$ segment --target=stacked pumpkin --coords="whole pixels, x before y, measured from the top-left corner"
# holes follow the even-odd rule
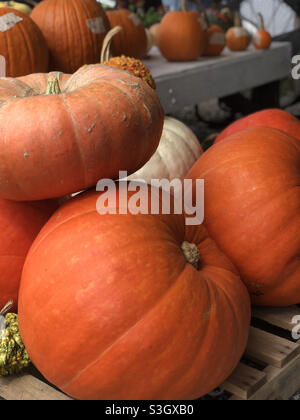
[[[218,136],[214,145],[197,162],[186,177],[204,179],[206,187],[205,194],[205,226],[222,251],[227,255],[237,268],[249,291],[253,303],[257,305],[278,306],[287,306],[300,303],[300,266],[299,262],[300,242],[299,232],[300,228],[299,208],[300,204],[299,186],[300,142],[300,122],[287,112],[274,109],[259,112],[234,123]]]
[[[119,172],[125,170],[130,175],[142,168],[144,178],[182,177],[202,152],[197,140],[184,125],[171,119],[165,119],[155,90],[139,77],[111,65],[107,64],[85,65],[71,75],[58,72],[32,74],[12,79],[0,79],[0,197],[2,201],[3,235],[7,234],[7,241],[0,246],[3,254],[2,300],[17,300],[20,332],[27,351],[20,344],[15,315],[7,315],[6,340],[14,339],[14,349],[2,345],[0,374],[18,372],[30,359],[48,380],[73,397],[81,399],[190,399],[199,397],[215,388],[235,369],[246,346],[250,314],[250,304],[247,292],[231,262],[224,256],[202,226],[185,226],[184,214],[178,215],[173,209],[170,214],[124,214],[117,200],[114,214],[98,214],[97,206],[98,201],[113,200],[112,192],[104,193],[89,192],[68,200],[37,233],[58,204],[57,198],[94,187],[99,179],[118,179]],[[53,68],[64,65],[50,44],[50,34],[55,35],[50,29],[47,38]],[[224,338],[222,334],[224,318],[231,327]],[[72,67],[79,65],[75,55],[65,62]],[[147,187],[141,193],[150,201],[153,192]],[[45,0],[40,7],[50,7],[54,0]],[[33,15],[35,20],[39,19],[38,6]],[[23,267],[21,285],[18,295],[19,281]],[[128,192],[128,203],[134,193]],[[162,197],[158,190],[160,209]],[[54,199],[35,203],[29,201]],[[217,361],[220,369],[214,369]],[[79,0],[73,3],[78,8]],[[89,57],[81,55],[87,62]],[[116,181],[116,192],[120,188]]]

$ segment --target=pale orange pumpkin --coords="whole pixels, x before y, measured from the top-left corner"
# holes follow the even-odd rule
[[[256,49],[269,49],[269,46],[270,48],[272,42],[272,38],[269,32],[265,30],[264,20],[262,14],[259,14],[260,20],[260,29],[255,33],[253,41],[254,45]]]
[[[186,0],[181,0],[181,10],[168,12],[163,18],[160,24],[157,38],[158,46],[163,56],[169,61],[192,61],[198,59],[203,53],[205,45],[205,35],[203,27],[203,20],[201,14],[195,11],[188,11],[186,7]]]
[[[228,48],[232,51],[243,51],[247,49],[250,44],[251,40],[251,36],[247,30],[242,26],[241,19],[239,13],[235,13],[235,23],[234,27],[231,27],[226,33],[226,44]]]
[[[155,45],[157,45],[158,41],[158,32],[160,27],[160,23],[155,23],[157,24],[153,24],[149,29],[149,33],[150,32],[154,40]]]

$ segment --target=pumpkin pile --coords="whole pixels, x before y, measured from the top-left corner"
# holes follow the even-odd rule
[[[99,180],[116,180],[114,184],[117,195],[126,181],[117,181],[121,170],[149,180],[164,177],[170,179],[183,178],[202,152],[199,142],[190,130],[178,121],[165,117],[155,90],[149,85],[150,77],[142,63],[130,56],[117,57],[118,64],[109,55],[103,64],[86,64],[70,75],[57,71],[0,79],[0,221],[3,238],[0,249],[2,254],[1,299],[0,373],[5,375],[19,372],[31,362],[49,381],[73,397],[80,399],[195,399],[212,390],[225,380],[237,366],[247,344],[250,316],[250,300],[246,289],[233,265],[209,236],[205,227],[185,225],[185,213],[177,214],[174,204],[167,215],[162,212],[164,191],[156,189],[159,211],[150,215],[153,192],[144,182],[139,201],[148,203],[142,211],[124,213],[124,202],[115,201],[115,214],[101,212],[100,203],[113,203],[113,190],[102,192],[91,191],[69,198],[80,190],[94,189]],[[133,192],[128,190],[127,207],[132,206]],[[224,335],[224,316],[231,330]],[[51,7],[53,0],[45,0],[43,7]],[[50,47],[51,61],[55,63],[55,52]],[[59,197],[68,197],[62,206]],[[12,304],[16,305],[10,309],[17,313],[6,313]]]

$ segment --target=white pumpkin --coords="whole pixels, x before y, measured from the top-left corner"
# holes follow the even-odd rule
[[[151,179],[168,179],[170,180],[176,178],[183,179],[200,156],[202,153],[202,149],[197,138],[191,130],[184,124],[180,121],[170,117],[165,117],[162,136],[157,150],[148,162],[140,169],[127,178],[130,179],[142,179],[149,183],[151,182]]]

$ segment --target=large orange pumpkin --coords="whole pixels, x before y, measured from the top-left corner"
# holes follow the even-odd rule
[[[37,72],[44,72],[48,70],[48,64],[49,54],[46,42],[41,31],[31,18],[19,11],[11,8],[0,8],[0,55],[4,56],[6,61],[6,77],[16,77]]]
[[[52,213],[57,209],[58,205],[56,201],[34,202],[21,203],[0,199],[0,292],[0,310],[11,298],[14,302],[13,310],[17,310],[17,301],[20,279],[26,255],[35,238]]]
[[[112,43],[113,51],[115,56],[124,55],[136,58],[142,58],[147,55],[148,40],[145,28],[138,16],[134,13],[125,9],[120,9],[115,11],[108,11],[107,14],[110,24],[112,28],[119,26],[123,29],[121,32],[114,36]]]
[[[258,305],[287,306],[300,302],[300,175],[300,141],[278,130],[265,127],[254,127],[234,134],[209,149],[198,161],[186,177],[205,179],[205,224],[211,236],[222,250],[236,266],[252,297],[253,303]]]
[[[56,70],[68,73],[73,73],[80,67],[85,64],[91,64],[99,62],[101,47],[105,35],[109,29],[109,23],[106,15],[99,2],[92,0],[44,0],[35,7],[30,16],[35,21],[42,31],[47,42],[50,52],[50,70]]]
[[[195,11],[188,11],[186,7],[186,2],[182,0],[181,10],[177,11],[172,11],[165,14],[159,26],[159,30],[157,34],[157,44],[163,56],[170,61],[192,61],[198,59],[203,53],[205,45],[205,34],[203,28],[203,20],[201,14]]]
[[[79,399],[194,399],[212,390],[228,377],[239,361],[247,343],[250,315],[249,296],[233,267],[211,240],[202,226],[185,226],[184,215],[108,214],[100,216],[96,210],[97,193],[92,193],[78,197],[61,208],[43,229],[31,249],[24,267],[19,298],[19,322],[21,335],[32,361],[47,379],[68,394]]]
[[[218,135],[215,141],[216,144],[221,141],[230,135],[247,128],[251,127],[260,126],[264,126],[274,128],[281,130],[294,137],[300,139],[300,122],[296,117],[289,113],[285,111],[278,109],[269,109],[254,113],[248,116],[236,121],[231,124]]]
[[[163,111],[156,92],[140,79],[124,71],[108,66],[98,64],[85,66],[72,75],[43,74],[31,75],[18,79],[1,79],[0,84],[0,102],[5,103],[0,109],[0,197],[15,200],[36,200],[61,196],[94,186],[101,177],[118,179],[120,170],[127,170],[129,175],[144,165],[156,150],[161,136],[164,120]]]

